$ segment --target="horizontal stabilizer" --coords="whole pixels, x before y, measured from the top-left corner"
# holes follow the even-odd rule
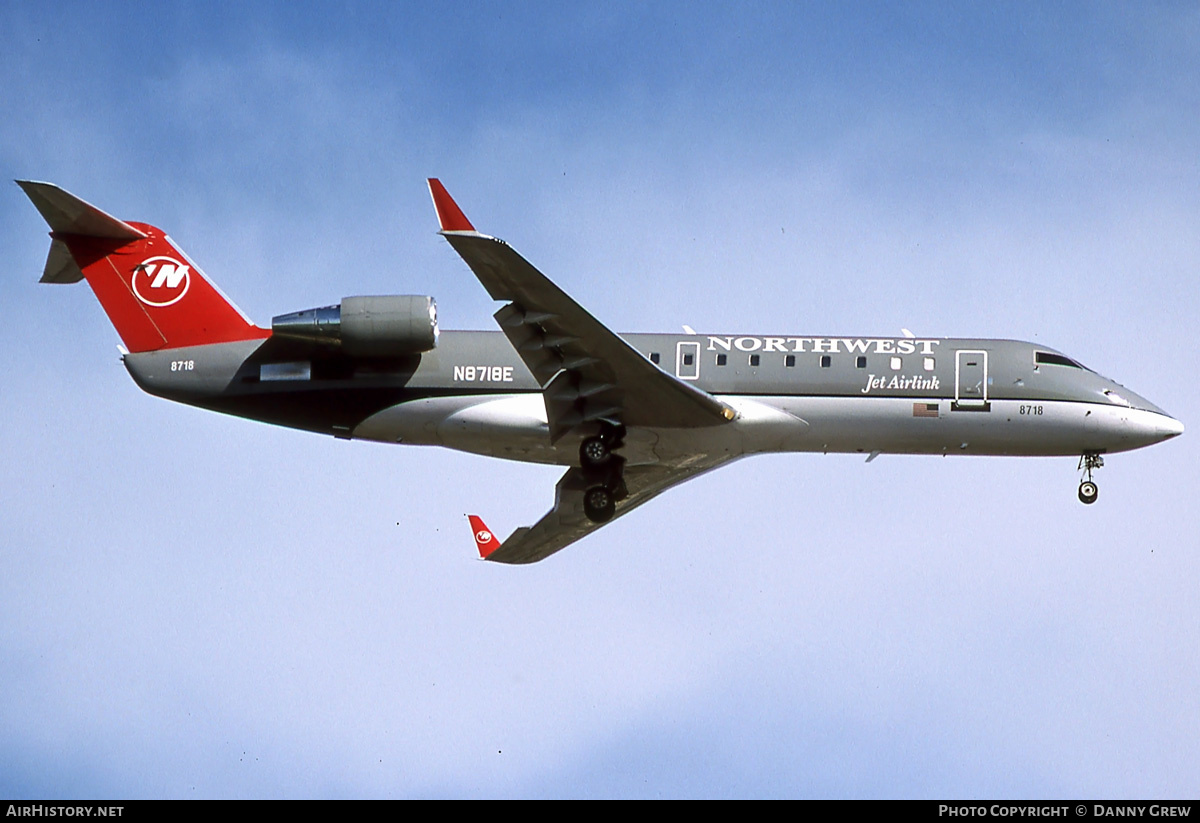
[[[117,219],[75,196],[52,184],[41,182],[17,180],[17,184],[21,187],[54,232],[99,238],[130,241],[145,238],[145,233],[122,221]],[[44,282],[72,282],[61,280],[46,280],[44,275]]]
[[[44,283],[68,284],[80,282],[85,276],[71,254],[67,245],[60,240],[53,239],[50,248],[43,274],[39,282]]]

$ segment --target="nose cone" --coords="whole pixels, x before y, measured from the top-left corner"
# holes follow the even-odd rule
[[[1179,421],[1165,414],[1160,414],[1156,423],[1157,431],[1162,440],[1170,439],[1184,433],[1184,425]]]
[[[1141,448],[1163,442],[1183,433],[1184,427],[1181,422],[1164,413],[1129,407],[1110,407],[1098,409],[1088,413],[1088,419],[1097,438],[1097,446],[1112,452]]]
[[[1152,412],[1141,409],[1131,409],[1119,414],[1120,422],[1114,430],[1118,440],[1124,444],[1124,448],[1137,448],[1160,443],[1183,433],[1184,427],[1181,422],[1164,413]]]
[[[1161,442],[1182,434],[1184,430],[1184,425],[1165,411],[1145,398],[1122,386],[1112,383],[1100,392],[1107,401],[1116,405],[1126,405],[1129,409],[1125,421],[1128,426],[1145,445]]]

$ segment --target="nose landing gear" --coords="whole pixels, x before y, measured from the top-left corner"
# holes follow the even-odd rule
[[[1080,501],[1085,504],[1089,504],[1094,503],[1098,496],[1098,487],[1096,483],[1092,481],[1085,480],[1080,483],[1078,495]]]
[[[1102,456],[1096,452],[1085,452],[1081,456],[1077,469],[1082,471],[1086,474],[1079,484],[1078,497],[1083,504],[1091,504],[1095,502],[1098,496],[1098,487],[1092,477],[1093,470],[1101,468],[1104,464]]]

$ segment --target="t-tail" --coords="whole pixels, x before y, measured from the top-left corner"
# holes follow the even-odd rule
[[[272,332],[255,325],[212,284],[184,252],[161,230],[148,224],[121,221],[50,183],[16,180],[49,225],[52,242],[41,283],[73,283],[86,279],[129,351],[134,353],[198,345],[268,338]]]

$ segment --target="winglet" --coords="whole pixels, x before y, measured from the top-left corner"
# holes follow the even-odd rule
[[[476,515],[468,515],[474,538],[481,559],[486,559],[495,551],[500,548],[501,543],[484,523],[481,518]]]
[[[427,182],[439,220],[441,231],[445,232],[466,231],[476,231],[473,226],[439,180],[435,178],[429,178]]]

